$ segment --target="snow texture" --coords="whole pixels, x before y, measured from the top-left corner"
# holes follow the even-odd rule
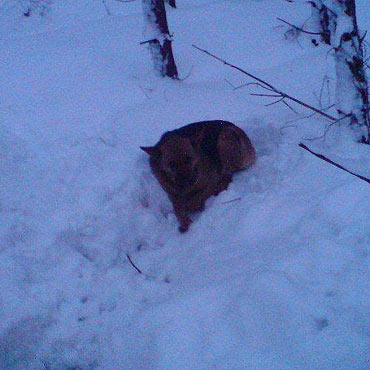
[[[103,3],[84,0],[54,1],[47,14],[24,17],[18,2],[2,2],[0,18],[0,103],[2,115],[0,129],[0,366],[1,370],[136,369],[367,369],[370,365],[370,216],[368,184],[298,148],[299,141],[355,172],[370,178],[370,146],[357,144],[347,128],[334,126],[327,130],[327,122],[294,105],[297,115],[283,104],[267,105],[271,98],[250,96],[250,92],[266,93],[255,85],[233,88],[253,81],[192,48],[194,43],[244,68],[294,96],[316,106],[332,104],[335,70],[326,45],[315,48],[301,35],[286,41],[285,29],[276,16],[301,25],[310,13],[309,7],[298,2],[177,0],[177,9],[168,8],[169,27],[176,36],[174,46],[180,77],[191,73],[183,82],[155,77],[150,59],[143,45],[143,17],[140,1],[126,4],[105,0],[112,16],[108,15]],[[205,212],[193,215],[194,221],[188,233],[179,234],[170,202],[150,171],[147,157],[138,146],[155,144],[162,133],[192,122],[211,119],[228,119],[246,130],[257,150],[258,161],[249,171],[238,173],[227,191],[207,200]],[[361,13],[362,29],[370,22],[370,15]],[[138,273],[127,259],[127,253],[142,273]],[[323,78],[332,85],[322,92]],[[358,2],[366,10],[365,0]]]

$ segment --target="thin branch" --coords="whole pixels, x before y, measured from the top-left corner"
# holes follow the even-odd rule
[[[267,97],[281,97],[281,94],[275,94],[277,95],[269,94],[265,94],[251,93],[250,95],[254,96]]]
[[[225,204],[241,200],[243,198],[239,197],[228,201],[221,202],[223,203],[220,204]]]
[[[321,33],[319,32],[313,32],[307,31],[302,28],[296,26],[278,17],[277,18],[278,20],[292,27],[296,30],[307,34],[316,35],[321,35]]]
[[[327,125],[326,126],[323,134],[317,137],[311,138],[304,138],[304,140],[311,141],[317,140],[320,139],[325,138],[327,134],[332,127],[332,126],[336,124],[342,120],[352,115],[350,114],[346,114],[346,115]]]
[[[151,39],[149,40],[145,40],[147,41],[140,42],[140,45],[148,44],[157,42],[159,41],[155,39]]]
[[[331,160],[325,156],[321,154],[314,152],[308,148],[305,144],[301,143],[300,142],[299,147],[300,147],[314,155],[319,158],[348,173],[370,184],[370,179],[367,178],[363,176],[357,174],[347,169],[342,166]]]
[[[225,82],[231,86],[233,90],[237,89],[238,88],[234,86],[229,80],[225,79]]]
[[[287,129],[285,128],[290,128],[292,127],[297,128],[297,125],[288,125],[284,126],[279,129],[280,135],[283,135],[283,130]]]
[[[224,64],[229,66],[239,71],[244,74],[245,74],[254,79],[258,81],[263,85],[265,85],[271,89],[275,91],[277,91],[273,86],[261,79],[247,72],[239,67],[236,66],[231,64],[217,56],[193,44],[192,45],[192,46],[200,51],[201,51],[216,59]]]
[[[133,262],[130,256],[128,255],[130,254],[126,254],[127,257],[131,265],[135,268],[138,273],[142,274],[142,272]]]
[[[321,115],[324,116],[332,121],[336,121],[337,118],[327,114],[324,112],[301,101],[279,90],[272,85],[265,81],[257,77],[237,66],[230,63],[211,53],[193,44],[192,46],[198,50],[201,51],[217,60],[230,67],[239,71],[240,72],[257,81],[261,84],[263,88],[269,88],[274,92],[285,98],[293,101],[296,103],[316,112]],[[288,104],[285,101],[282,102],[286,105]]]
[[[296,114],[299,115],[299,113],[291,106],[284,100],[284,97],[282,100],[283,105],[284,104],[291,110]]]
[[[246,86],[250,86],[252,85],[257,86],[264,89],[269,91],[274,92],[274,90],[265,86],[261,85],[263,84],[257,83],[252,83],[254,82],[250,83],[243,84],[236,88],[234,89],[238,89]]]
[[[183,78],[178,78],[179,81],[184,81],[189,78],[194,68],[194,65],[192,65],[187,75]]]
[[[265,105],[266,107],[269,106],[276,104],[282,101],[283,101],[284,97],[281,98],[276,101]]]
[[[360,44],[362,44],[365,39],[367,35],[367,29],[364,33],[364,34],[359,40]]]
[[[319,136],[311,138],[303,138],[304,140],[309,141],[315,141],[320,139],[324,139],[331,128],[335,123],[336,125],[336,122],[332,122],[334,123],[331,123],[327,125],[326,126],[323,134]]]
[[[297,118],[287,121],[287,123],[291,123],[301,120],[310,118],[316,115],[318,113],[314,112],[306,116]],[[324,111],[329,109],[335,106],[335,104],[332,104],[327,107],[322,109]],[[337,121],[337,120],[333,122],[334,123],[338,122]]]
[[[106,0],[102,0],[102,2],[104,6],[108,16],[111,16],[112,14],[107,4],[106,5]]]
[[[235,90],[248,86],[252,85],[260,87],[268,91],[274,92],[275,91],[271,89],[258,83],[246,83],[239,86],[234,86],[231,82],[226,79],[224,80]]]

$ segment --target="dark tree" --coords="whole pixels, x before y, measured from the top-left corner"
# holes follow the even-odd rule
[[[309,2],[313,8],[313,13],[317,18],[320,25],[321,40],[327,44],[332,45],[335,53],[336,71],[336,105],[339,115],[343,118],[347,117],[350,124],[359,134],[359,141],[370,144],[370,115],[369,92],[369,85],[365,70],[365,60],[363,42],[363,36],[358,29],[355,0],[314,0]]]
[[[172,37],[169,31],[166,14],[164,0],[142,0],[144,16],[148,33],[149,40],[145,42],[149,44],[155,70],[159,72],[162,77],[167,76],[174,79],[178,79],[178,73],[172,50]]]

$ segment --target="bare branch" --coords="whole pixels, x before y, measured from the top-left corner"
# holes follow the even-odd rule
[[[314,152],[308,148],[305,144],[301,143],[300,142],[299,146],[317,157],[331,164],[336,167],[341,169],[346,172],[370,184],[370,179],[367,178],[363,176],[357,174],[347,169],[331,160],[325,156],[321,154]]]
[[[128,255],[130,254],[126,254],[127,257],[131,265],[135,268],[138,273],[142,274],[142,272],[133,262],[130,256]]]
[[[280,98],[280,99],[276,101],[265,105],[266,107],[269,106],[276,104],[284,100],[284,97]]]
[[[243,198],[239,197],[228,201],[221,202],[223,203],[220,204],[225,204],[241,200]]]
[[[200,48],[197,46],[193,44],[192,46],[200,51],[201,51],[218,60],[224,64],[229,66],[239,71],[244,74],[245,74],[254,79],[258,81],[263,85],[264,85],[277,92],[277,91],[273,86],[261,79],[247,72],[239,67],[236,66],[231,64],[215,55],[205,50]]]
[[[233,89],[234,90],[240,89],[247,86],[257,86],[264,89],[268,91],[274,92],[275,91],[271,89],[258,83],[246,83],[238,86],[234,86],[231,82],[226,79],[225,80]]]
[[[229,80],[225,79],[225,82],[231,86],[234,91],[237,87],[234,86]]]
[[[307,34],[316,35],[321,35],[321,33],[319,32],[313,32],[307,31],[302,28],[296,26],[278,17],[277,18],[278,20],[290,26],[296,30]]]
[[[259,83],[248,83],[244,84],[236,88],[237,89],[247,86],[251,86],[254,85],[269,91],[274,92],[274,90],[262,85]]]
[[[102,0],[102,2],[106,11],[108,16],[111,16],[112,14],[107,4],[106,5],[106,0]]]
[[[348,114],[327,125],[326,126],[323,134],[317,137],[311,138],[304,138],[304,140],[311,141],[317,140],[320,139],[325,138],[327,134],[332,127],[334,125],[340,121],[350,116],[352,114]]]
[[[178,78],[179,81],[183,81],[187,80],[190,76],[194,68],[194,65],[192,65],[188,73],[185,77],[181,78]]]
[[[158,42],[156,39],[151,39],[149,40],[148,40],[140,42],[140,45],[148,44],[153,43],[157,41]]]
[[[284,104],[291,110],[296,114],[299,115],[299,113],[291,106],[284,100],[282,100],[283,105]]]
[[[321,115],[324,116],[332,121],[336,121],[337,118],[327,114],[321,110],[307,104],[281,91],[276,88],[272,85],[265,81],[257,77],[237,66],[230,63],[211,53],[206,50],[202,49],[197,46],[193,44],[192,46],[198,50],[201,51],[215,59],[232,68],[235,69],[251,78],[259,82],[259,83],[263,88],[267,88],[280,95],[280,96],[295,102],[296,103],[316,112]],[[292,109],[287,103],[283,99],[283,103],[288,106]]]
[[[306,116],[297,118],[287,121],[287,123],[291,123],[301,120],[310,118],[316,115],[318,113],[314,112]],[[334,105],[335,107],[335,104],[331,104],[331,105],[327,107],[322,109],[324,111],[329,109],[333,107]],[[334,123],[338,122],[337,121],[337,120],[333,122]]]
[[[284,126],[279,129],[280,135],[283,135],[283,130],[285,130],[287,128],[292,128],[292,127],[296,128],[299,126],[295,125],[287,125],[285,126]]]
[[[268,97],[281,97],[281,94],[275,94],[277,95],[269,94],[264,94],[254,93],[249,94],[253,96]]]
[[[364,34],[359,40],[360,43],[362,43],[365,39],[367,35],[367,29],[364,33]]]

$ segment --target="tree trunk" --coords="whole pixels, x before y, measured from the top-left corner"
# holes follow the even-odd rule
[[[316,26],[320,33],[321,42],[323,42],[326,44],[331,45],[332,38],[335,34],[336,29],[337,25],[337,16],[332,10],[328,8],[322,0],[313,0],[308,2],[312,7],[312,16],[316,24]]]
[[[356,14],[355,0],[314,0],[310,2],[313,8],[313,12],[320,18],[320,31],[322,34],[322,41],[333,46],[335,53],[336,75],[336,107],[339,114],[342,118],[348,117],[348,121],[353,128],[358,132],[359,140],[364,143],[370,144],[370,117],[369,86],[365,70],[363,40],[358,29]]]
[[[178,79],[178,74],[172,50],[172,38],[169,32],[164,1],[165,0],[142,0],[143,9],[145,22],[146,22],[148,36],[149,40],[147,42],[149,44],[155,70],[163,77],[167,76],[174,79]]]

